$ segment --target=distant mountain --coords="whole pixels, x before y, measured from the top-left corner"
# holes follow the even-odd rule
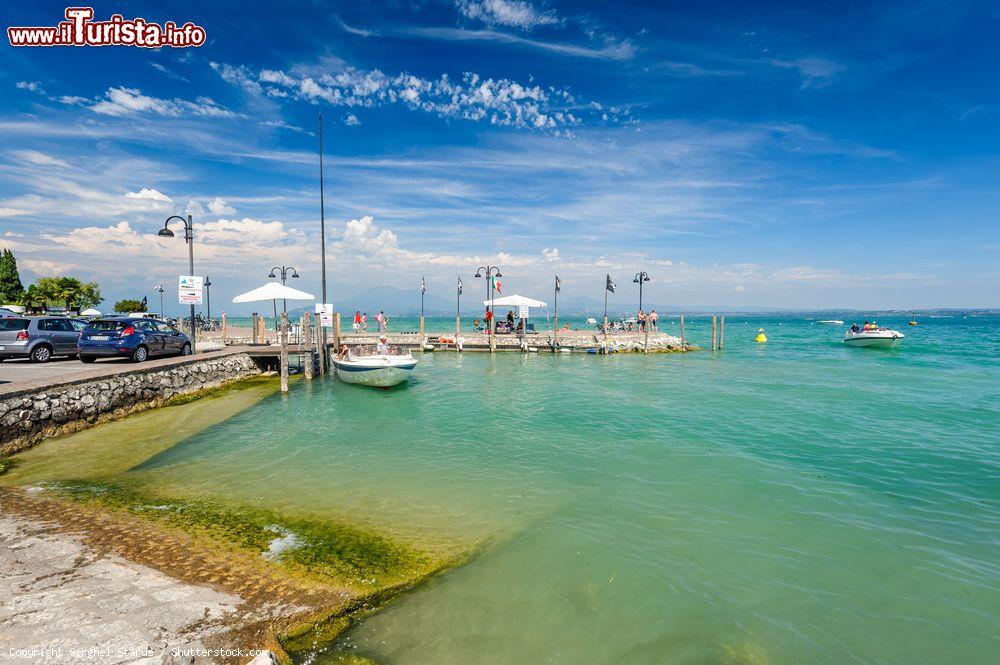
[[[354,294],[347,298],[333,301],[335,311],[352,314],[357,310],[368,313],[369,319],[381,310],[390,316],[420,316],[420,289],[404,290],[392,286],[382,285]],[[427,292],[424,297],[425,315],[432,316],[455,315],[455,302]],[[308,309],[300,308],[289,312],[290,317],[298,317]]]

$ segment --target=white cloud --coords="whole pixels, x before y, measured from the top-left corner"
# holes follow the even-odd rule
[[[358,118],[355,114],[351,113],[345,116],[343,120],[345,125],[350,126],[357,126],[361,124],[360,120]]]
[[[216,197],[208,203],[208,211],[213,215],[221,216],[228,215],[232,215],[236,213],[236,210],[220,197]]]
[[[12,151],[11,155],[16,159],[33,165],[40,166],[63,168],[70,168],[70,165],[65,161],[35,150],[26,149],[28,150],[20,150]]]
[[[35,81],[18,81],[16,84],[16,88],[38,93],[40,94],[44,94],[44,91],[42,87],[41,82]]]
[[[165,66],[157,62],[148,62],[152,67],[165,75],[169,78],[190,84],[190,81],[185,77],[174,72]]]
[[[144,188],[137,192],[127,192],[124,196],[131,199],[141,199],[166,203],[172,203],[172,199],[168,196],[155,189]]]
[[[195,102],[179,99],[164,99],[145,95],[138,89],[122,87],[108,88],[103,98],[89,105],[90,110],[100,114],[118,117],[144,113],[152,113],[163,116],[174,117],[189,115],[204,117],[234,118],[239,116],[207,97],[198,97]]]
[[[15,208],[5,207],[0,207],[0,218],[7,217],[30,214],[29,210]]]
[[[334,74],[304,74],[293,76],[284,72],[264,69],[257,75],[257,79],[279,87],[287,95],[315,103],[324,102],[332,105],[353,108],[372,108],[402,104],[412,109],[444,117],[487,122],[494,125],[546,130],[555,133],[563,132],[582,123],[579,116],[565,107],[576,105],[573,96],[566,90],[522,83],[508,79],[483,78],[474,73],[465,73],[459,81],[453,81],[446,75],[431,80],[406,73],[389,76],[379,70],[362,70],[349,68]],[[352,125],[358,116],[351,114],[345,117],[346,124]],[[241,76],[251,76],[250,71],[240,66]],[[217,65],[217,71],[226,71],[225,65]],[[233,83],[233,77],[223,77]]]
[[[542,253],[543,257],[548,261],[554,262],[560,260],[559,251],[557,248],[543,248]]]
[[[560,22],[553,10],[543,11],[539,10],[529,3],[521,0],[457,0],[456,7],[461,14],[468,18],[480,21],[489,25],[500,25],[528,30],[540,26],[556,24]]]
[[[432,28],[411,28],[399,30],[401,34],[430,39],[440,39],[454,41],[488,41],[523,46],[565,56],[605,60],[622,61],[632,59],[636,54],[637,50],[634,44],[626,39],[620,40],[608,35],[604,39],[604,45],[600,47],[583,46],[575,44],[527,38],[495,30],[470,30],[450,28],[430,27]]]

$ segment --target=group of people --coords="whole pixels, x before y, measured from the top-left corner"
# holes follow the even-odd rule
[[[358,309],[355,313],[352,327],[355,332],[367,332],[367,312],[362,312]],[[388,328],[388,317],[381,309],[375,317],[377,323],[379,332],[387,332]]]
[[[879,326],[875,321],[869,322],[870,321],[865,321],[862,327],[859,328],[858,324],[854,323],[849,330],[853,333],[857,333],[863,331],[870,331],[879,330]]]
[[[637,316],[638,322],[638,332],[647,332],[647,326],[649,331],[656,331],[658,328],[658,320],[659,316],[655,309],[651,309],[648,313],[640,309]]]

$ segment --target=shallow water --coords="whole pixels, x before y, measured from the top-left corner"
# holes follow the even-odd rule
[[[819,325],[802,317],[728,318],[725,352],[675,355],[426,354],[409,386],[385,392],[325,381],[297,384],[288,397],[272,396],[152,457],[123,475],[173,493],[204,495],[288,511],[359,519],[407,538],[484,545],[481,555],[356,626],[338,642],[306,656],[325,663],[356,652],[386,663],[833,663],[988,662],[1000,649],[1000,501],[1000,318],[925,318],[913,329],[902,319],[879,320],[909,335],[899,350],[848,349],[841,343],[842,328]],[[688,320],[689,337],[707,347],[707,319]],[[766,346],[752,343],[759,325],[769,334]]]

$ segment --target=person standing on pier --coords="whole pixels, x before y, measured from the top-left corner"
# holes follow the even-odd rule
[[[658,330],[658,315],[655,309],[652,309],[648,317],[650,328],[654,332]]]
[[[356,312],[354,316],[353,327],[354,332],[359,332],[361,327],[361,315],[360,310],[356,310]]]
[[[493,314],[490,308],[487,306],[484,317],[486,330],[488,334],[492,334],[493,330]]]
[[[641,309],[640,309],[637,316],[638,328],[638,332],[644,332],[646,328],[647,322],[647,316],[645,312]]]
[[[366,332],[367,330],[367,313],[365,312],[363,313],[362,313],[360,322],[361,324],[361,328],[362,332]]]

